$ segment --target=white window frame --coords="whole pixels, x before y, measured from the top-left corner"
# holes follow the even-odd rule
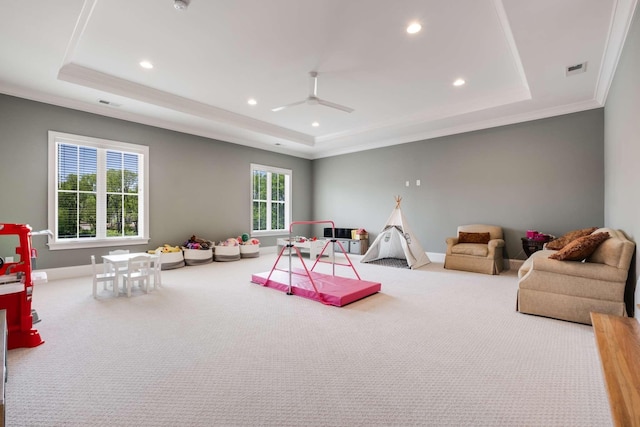
[[[48,131],[48,160],[49,164],[48,185],[48,228],[53,231],[53,237],[49,236],[48,245],[50,250],[76,249],[115,246],[149,244],[149,147],[141,145],[65,133],[54,131]],[[106,226],[100,218],[106,218],[106,212],[101,212],[102,207],[98,207],[97,218],[97,237],[93,238],[58,239],[58,214],[57,185],[58,175],[57,171],[58,155],[57,145],[64,143],[95,148],[98,150],[98,176],[106,174],[106,164],[100,161],[100,158],[106,156],[106,150],[120,151],[139,155],[143,158],[139,178],[138,196],[142,201],[138,211],[138,224],[139,236],[106,237]],[[99,196],[106,196],[106,184],[98,179],[97,190]],[[103,208],[107,209],[105,202]]]
[[[251,234],[255,236],[276,236],[288,234],[292,216],[292,197],[293,175],[293,170],[257,164],[251,164],[250,173],[250,226]],[[271,230],[271,192],[268,190],[267,207],[267,230],[253,230],[253,177],[254,171],[261,171],[269,173],[268,182],[268,188],[271,184],[270,173],[285,174],[285,229],[281,230]]]

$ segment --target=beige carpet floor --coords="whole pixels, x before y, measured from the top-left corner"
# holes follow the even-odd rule
[[[382,292],[339,309],[250,283],[250,274],[270,270],[276,254],[263,254],[260,258],[188,267],[163,272],[164,287],[147,295],[137,291],[130,297],[114,298],[104,291],[97,300],[91,297],[91,277],[52,281],[36,287],[32,303],[42,320],[36,325],[46,343],[38,347],[9,350],[6,388],[6,418],[8,426],[412,426],[610,426],[611,419],[591,327],[515,312],[517,281],[515,270],[492,276],[446,270],[437,262],[414,271],[366,264],[355,264],[363,279],[381,281]],[[336,267],[341,275],[349,276],[343,267]]]

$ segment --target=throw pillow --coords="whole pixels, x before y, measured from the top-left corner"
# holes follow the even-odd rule
[[[581,237],[573,241],[557,252],[549,256],[550,259],[573,261],[581,261],[587,258],[597,249],[600,244],[610,237],[609,232],[600,232],[590,235]]]
[[[569,232],[558,238],[553,240],[546,244],[546,249],[560,250],[561,249],[568,244],[578,238],[589,235],[599,228],[595,227],[590,227],[592,228],[587,228],[575,230]]]
[[[458,243],[478,243],[487,244],[490,239],[490,232],[459,232]]]

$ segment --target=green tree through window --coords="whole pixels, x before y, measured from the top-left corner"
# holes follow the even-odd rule
[[[55,153],[53,162],[55,173],[50,175],[55,203],[53,212],[50,205],[50,227],[55,229],[53,242],[49,243],[50,247],[61,248],[64,243],[72,243],[72,247],[87,247],[73,242],[96,241],[90,246],[101,246],[108,245],[107,241],[121,239],[144,239],[148,242],[148,229],[144,195],[146,178],[143,173],[148,168],[147,147],[58,133],[50,132],[50,156]],[[72,143],[86,138],[87,145]],[[110,145],[124,149],[110,149]]]
[[[134,236],[138,234],[137,226],[138,222],[138,160],[137,155],[111,151],[107,151],[107,170],[106,174],[107,188],[107,220],[106,224],[107,232],[107,237],[122,236]]]
[[[96,237],[96,213],[97,149],[66,144],[59,144],[58,150],[58,238],[67,238]]]
[[[252,165],[252,232],[280,231],[286,231],[290,220],[290,191],[291,171],[258,165]]]

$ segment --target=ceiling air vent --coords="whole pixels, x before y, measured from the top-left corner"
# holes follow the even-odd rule
[[[587,62],[583,62],[585,63],[581,63],[566,67],[566,77],[586,72],[587,66]]]
[[[107,100],[101,99],[99,99],[98,102],[102,104],[107,105],[114,107],[120,107],[121,105],[122,104],[115,103]]]

